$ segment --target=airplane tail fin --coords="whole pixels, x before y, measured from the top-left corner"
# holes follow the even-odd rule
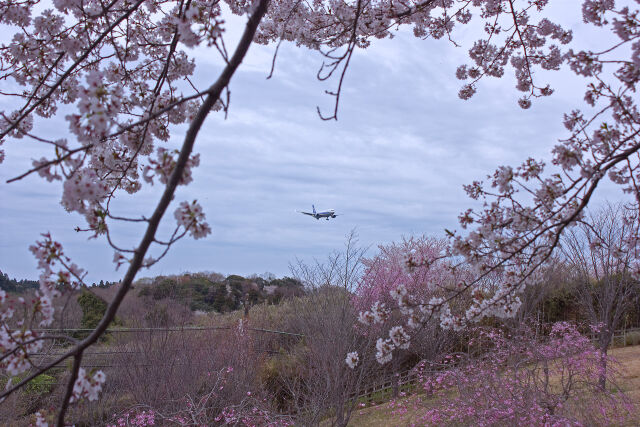
[[[312,207],[314,216],[316,213],[315,207],[313,204]]]

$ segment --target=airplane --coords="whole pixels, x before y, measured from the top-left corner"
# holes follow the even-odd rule
[[[320,218],[324,218],[328,221],[331,218],[336,218],[337,214],[335,214],[335,210],[331,209],[326,211],[318,212],[317,213],[314,205],[312,205],[312,212],[307,212],[299,211],[300,213],[311,216],[317,219],[318,221]]]

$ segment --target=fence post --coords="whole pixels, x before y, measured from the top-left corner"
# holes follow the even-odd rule
[[[392,392],[392,397],[397,399],[399,392],[400,375],[399,373],[395,373],[392,378],[392,382],[391,386]]]

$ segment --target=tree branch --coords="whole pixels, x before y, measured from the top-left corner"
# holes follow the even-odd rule
[[[249,18],[240,41],[233,56],[215,83],[206,91],[208,95],[198,111],[188,130],[175,167],[155,210],[149,221],[146,231],[138,247],[117,293],[114,297],[97,327],[84,340],[61,356],[30,375],[14,386],[0,393],[0,399],[9,395],[37,376],[70,357],[74,357],[78,363],[82,352],[97,341],[104,333],[114,318],[119,307],[130,287],[137,273],[142,266],[145,254],[155,238],[155,234],[162,218],[173,198],[178,184],[182,177],[186,164],[193,149],[197,135],[211,109],[243,60],[252,42],[258,26],[268,7],[270,0],[259,0],[254,12]],[[61,417],[72,395],[68,391],[75,379],[73,373],[65,397],[61,405]]]

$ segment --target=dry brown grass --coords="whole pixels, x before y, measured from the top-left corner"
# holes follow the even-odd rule
[[[415,407],[416,411],[409,410],[405,415],[393,414],[393,408],[387,403],[366,408],[362,408],[355,411],[349,423],[353,427],[379,427],[408,426],[413,424],[417,419],[420,412],[424,411],[425,405],[423,401],[423,395],[414,395],[403,399],[407,407],[411,408]],[[636,404],[636,410],[628,424],[629,426],[640,425],[640,345],[629,347],[612,349],[609,354],[619,362],[621,367],[621,376],[618,384],[630,401]]]
[[[636,345],[636,346],[614,349],[609,353],[622,365],[622,377],[620,380],[620,386],[632,402],[640,402],[640,345]]]

